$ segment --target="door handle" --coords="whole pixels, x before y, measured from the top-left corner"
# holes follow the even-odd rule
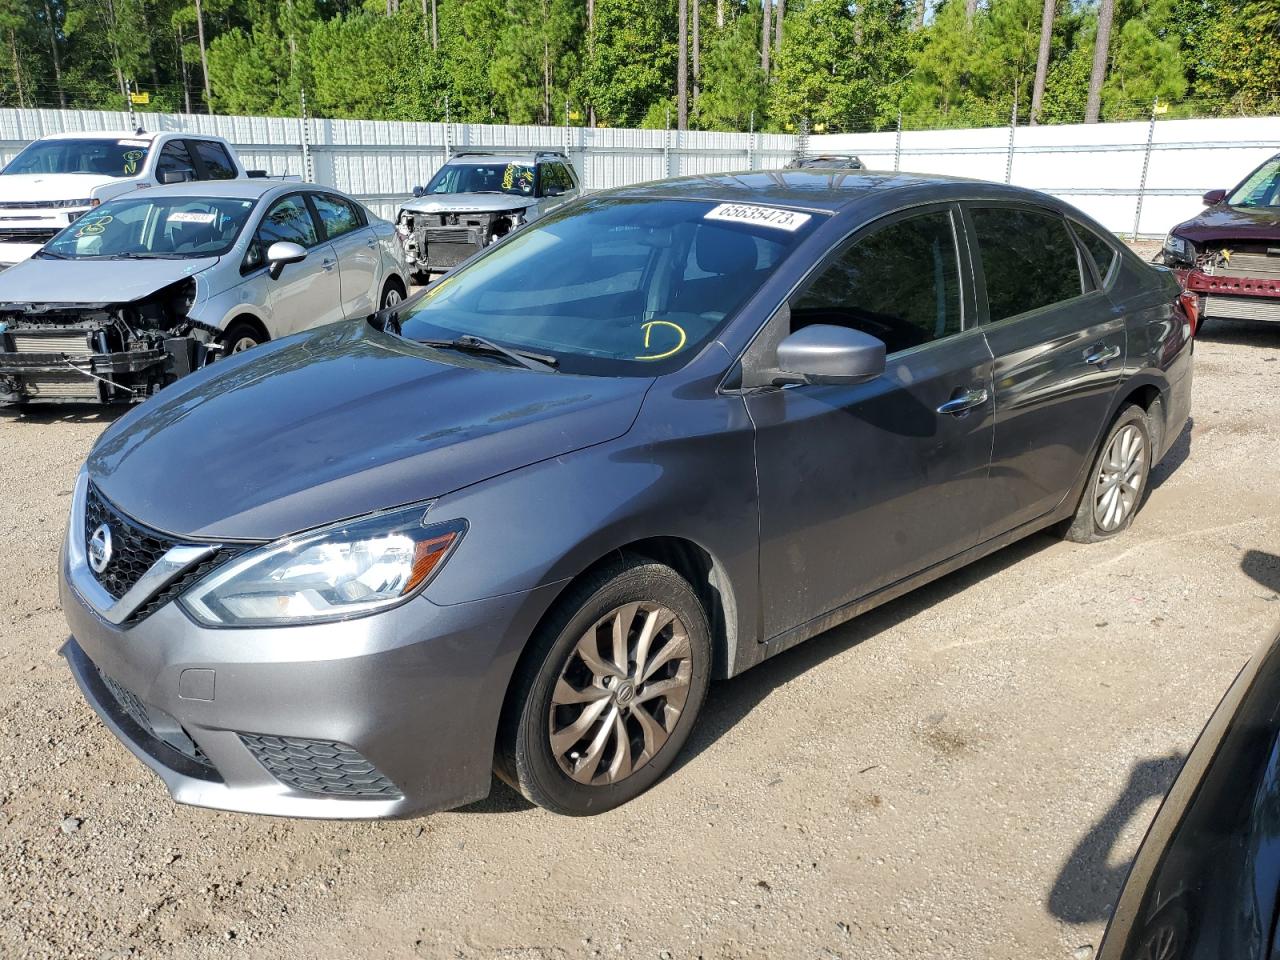
[[[937,407],[937,413],[955,416],[961,416],[971,409],[984,405],[990,396],[987,388],[969,389]]]
[[[378,245],[377,239],[368,239],[366,242],[366,246],[371,249],[375,249]]]
[[[1084,359],[1085,363],[1092,365],[1101,365],[1118,358],[1121,353],[1120,346],[1110,346],[1112,347],[1096,349],[1092,352],[1087,354]]]
[[[327,271],[331,271],[335,265],[336,261],[332,259],[324,259],[321,264],[323,270]]]

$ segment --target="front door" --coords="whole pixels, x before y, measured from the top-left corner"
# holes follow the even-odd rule
[[[790,330],[817,323],[852,326],[885,341],[887,372],[876,380],[855,386],[803,385],[748,392],[745,401],[757,431],[757,463],[760,499],[760,568],[766,639],[775,636],[972,547],[979,541],[993,431],[992,359],[981,329],[972,326],[969,268],[958,252],[958,213],[947,205],[878,222],[845,245],[790,302]]]
[[[985,536],[995,536],[1044,516],[1061,505],[1082,472],[1091,463],[1125,365],[1126,329],[1124,317],[1106,294],[1062,216],[1054,211],[1021,205],[976,204],[966,212],[973,226],[988,306],[985,331],[995,359],[996,423],[991,475],[991,512]]]
[[[315,326],[343,319],[341,287],[336,255],[331,245],[322,238],[317,223],[303,195],[296,192],[274,202],[264,215],[247,256],[247,263],[260,269],[251,286],[267,308],[268,333],[274,339]],[[308,250],[308,256],[301,262],[285,265],[277,278],[271,278],[266,270],[266,258],[271,245],[280,241],[296,242]]]

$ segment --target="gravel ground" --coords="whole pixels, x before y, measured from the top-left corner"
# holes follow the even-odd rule
[[[1216,324],[1198,341],[1194,419],[1156,475],[1148,503],[1130,533],[1105,545],[1081,546],[1036,536],[715,687],[700,726],[673,775],[628,807],[585,821],[550,817],[499,785],[483,804],[415,821],[384,823],[291,822],[178,807],[83,704],[56,650],[65,636],[52,573],[75,471],[106,420],[85,411],[0,419],[0,623],[0,929],[2,957],[266,957],[375,956],[392,958],[751,957],[1089,958],[1143,830],[1184,754],[1236,671],[1280,623],[1280,328]]]

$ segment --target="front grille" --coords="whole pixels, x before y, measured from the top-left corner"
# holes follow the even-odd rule
[[[11,333],[16,352],[31,353],[56,353],[79,357],[91,356],[95,352],[89,345],[87,331],[78,331],[74,333],[56,332],[47,333],[25,330]],[[85,381],[90,379],[82,377]]]
[[[279,781],[297,790],[325,795],[355,798],[395,799],[403,795],[376,767],[350,746],[336,742],[301,738],[243,734],[239,738],[259,762]]]
[[[32,228],[0,227],[0,243],[33,244],[43,244],[54,237],[59,231],[57,228]]]
[[[85,524],[86,552],[95,532],[101,525],[106,524],[110,530],[112,547],[111,557],[103,572],[93,574],[114,599],[122,598],[138,581],[177,542],[167,536],[136,523],[112,506],[91,483],[87,491]]]
[[[132,612],[124,622],[124,626],[131,626],[147,617],[182,594],[219,566],[248,549],[245,545],[233,547],[221,547],[198,564],[190,567]]]
[[[1203,316],[1210,318],[1235,319],[1280,322],[1280,299],[1224,296],[1211,296],[1204,297]]]
[[[209,758],[173,717],[157,708],[147,706],[131,691],[99,669],[98,676],[118,708],[155,744],[142,744],[146,746],[164,745],[176,751],[195,765],[197,769],[189,772],[207,779],[221,779]],[[158,719],[163,730],[158,729],[152,715]]]

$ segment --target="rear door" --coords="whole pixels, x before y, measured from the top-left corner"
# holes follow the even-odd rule
[[[851,326],[886,342],[886,374],[859,385],[801,385],[752,391],[744,398],[756,429],[761,522],[760,574],[766,635],[773,637],[975,546],[981,535],[993,431],[992,360],[982,331],[973,321],[973,298],[967,253],[958,240],[958,210],[948,205],[913,210],[875,223],[842,247],[790,301],[789,330],[765,331],[779,338],[813,323]]]
[[[274,201],[263,215],[247,254],[243,270],[253,273],[253,294],[266,309],[269,335],[274,339],[314,326],[342,319],[341,285],[336,256],[330,244],[322,238],[320,228],[303,193],[290,193]],[[301,262],[285,265],[278,278],[272,279],[267,271],[267,253],[272,244],[281,241],[296,242],[308,250],[308,257]]]
[[[1087,252],[1081,249],[1061,213],[1031,205],[975,202],[965,205],[965,214],[978,250],[977,269],[986,335],[994,356],[996,420],[991,472],[992,500],[985,536],[995,536],[1041,517],[1058,508],[1093,457],[1125,365],[1126,333],[1124,318],[1100,287]]]
[[[380,262],[377,239],[358,205],[343,197],[331,193],[311,192],[308,196],[314,208],[326,241],[330,243],[338,261],[342,307],[345,317],[366,316],[376,311]]]

